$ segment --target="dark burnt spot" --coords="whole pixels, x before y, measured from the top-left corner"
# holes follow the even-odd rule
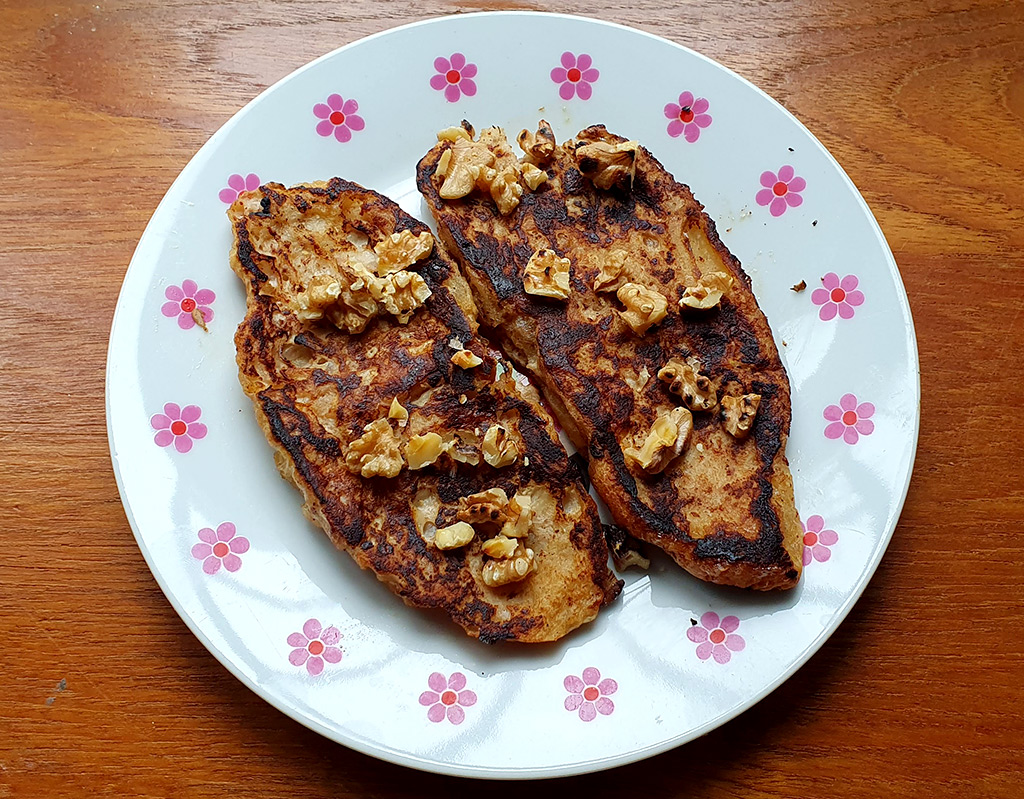
[[[258,284],[264,282],[269,278],[256,264],[257,257],[262,261],[267,257],[256,252],[251,243],[246,222],[243,218],[235,223],[236,243],[236,255],[243,268],[255,277]]]
[[[562,179],[562,183],[565,193],[569,195],[574,195],[583,193],[587,190],[588,184],[583,175],[579,170],[573,167],[570,167],[566,169]]]
[[[339,529],[339,533],[349,545],[354,546],[358,545],[363,539],[365,533],[362,523],[360,519],[353,519],[350,523],[342,525]],[[372,546],[372,542],[366,542]]]
[[[360,385],[361,381],[359,376],[352,374],[340,376],[333,376],[320,369],[315,369],[312,375],[314,385],[321,386],[319,385],[333,384],[337,389],[339,395],[345,395],[352,391]]]

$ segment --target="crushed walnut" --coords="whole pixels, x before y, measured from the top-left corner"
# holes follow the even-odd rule
[[[635,162],[639,146],[637,141],[630,141],[613,144],[605,141],[598,141],[579,145],[575,148],[575,158],[581,173],[591,179],[596,188],[606,190],[618,184],[632,187],[635,171]]]
[[[387,312],[397,317],[400,324],[407,324],[415,311],[430,297],[432,292],[418,273],[403,270],[375,279],[370,285],[370,290],[373,297],[378,300]]]
[[[531,191],[536,191],[548,178],[547,172],[530,163],[524,163],[519,166],[524,182]]]
[[[553,132],[549,124],[544,120],[540,120],[536,134],[524,129],[517,135],[517,141],[529,162],[536,164],[544,164],[551,160],[555,152],[556,144]]]
[[[542,249],[533,253],[525,267],[524,282],[524,290],[530,294],[566,300],[570,294],[569,271],[571,263],[569,259],[558,256],[552,249]]]
[[[510,465],[515,462],[521,453],[521,448],[510,431],[500,424],[492,424],[487,430],[484,436],[482,450],[485,461],[493,467],[498,468]]]
[[[501,215],[505,216],[511,213],[519,204],[524,189],[519,182],[519,171],[513,167],[506,167],[496,171],[491,175],[491,170],[487,171],[485,179],[489,186],[490,195],[495,202]]]
[[[406,269],[430,253],[434,245],[433,237],[430,233],[425,231],[415,235],[409,230],[404,230],[386,237],[373,248],[377,258],[376,272],[381,277]]]
[[[492,168],[494,161],[494,154],[484,145],[471,139],[467,136],[460,136],[455,138],[449,150],[451,154],[439,193],[442,200],[458,199],[469,195],[478,184],[483,170]]]
[[[444,436],[444,450],[453,461],[464,463],[473,466],[478,466],[480,462],[480,437],[472,430],[457,430]]]
[[[662,321],[667,313],[667,299],[659,293],[636,283],[625,283],[617,291],[617,297],[626,307],[626,311],[621,312],[622,317],[636,333],[643,334],[653,325]]]
[[[535,555],[533,550],[520,544],[515,549],[512,556],[498,560],[489,560],[484,564],[482,578],[485,585],[489,587],[496,587],[522,581],[535,569]]]
[[[485,541],[482,545],[482,549],[485,555],[496,559],[509,558],[514,555],[519,544],[516,539],[507,537],[501,534]]]
[[[655,421],[640,447],[627,447],[622,451],[626,460],[635,464],[645,471],[653,474],[662,472],[683,450],[693,427],[691,411],[681,406],[666,412],[662,412]]]
[[[455,365],[463,369],[469,369],[479,365],[483,362],[481,358],[469,350],[463,349],[459,349],[456,353],[452,355],[451,360]]]
[[[434,432],[428,433],[412,436],[405,448],[405,454],[410,470],[418,470],[435,463],[444,451],[442,436]]]
[[[394,477],[398,475],[405,462],[399,448],[400,442],[387,419],[381,418],[364,427],[363,435],[351,442],[346,453],[345,462],[348,469],[365,477],[377,476]]]
[[[723,396],[721,401],[725,430],[737,439],[747,438],[751,429],[762,397],[758,394],[747,394],[740,396]]]
[[[404,427],[408,423],[409,415],[408,411],[401,403],[396,396],[393,399],[389,409],[388,418],[396,420],[400,427]]]
[[[524,188],[519,181],[520,172],[517,162],[510,152],[502,131],[497,128],[490,128],[484,131],[477,142],[472,139],[469,131],[459,128],[443,130],[438,139],[453,142],[446,152],[451,154],[447,159],[442,155],[434,172],[444,179],[439,191],[442,199],[448,200],[466,197],[475,189],[488,193],[495,202],[501,215],[508,215],[518,206]],[[456,129],[462,133],[448,133]]]
[[[434,545],[440,550],[449,550],[461,548],[472,542],[475,537],[476,533],[473,527],[467,523],[459,521],[451,525],[436,530],[433,540]]]
[[[658,378],[669,384],[669,390],[680,397],[691,410],[711,410],[717,403],[716,392],[709,378],[700,372],[701,366],[700,361],[694,357],[690,357],[684,362],[677,359],[672,359],[658,371]]]
[[[679,305],[702,310],[713,308],[718,305],[723,296],[731,290],[734,280],[732,276],[722,272],[711,272],[701,276],[697,284],[686,288]]]
[[[510,538],[524,538],[529,532],[533,519],[533,502],[531,496],[523,492],[517,492],[505,508],[507,519],[501,530],[501,534]]]
[[[510,502],[505,491],[500,488],[492,488],[460,499],[457,515],[458,519],[476,525],[491,525],[502,526],[509,519],[507,511]]]
[[[593,287],[596,292],[616,292],[628,278],[626,267],[627,253],[622,250],[612,250],[601,263],[600,269],[594,281]]]

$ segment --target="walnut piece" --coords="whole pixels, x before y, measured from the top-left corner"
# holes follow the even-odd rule
[[[489,183],[489,191],[492,198],[495,202],[501,215],[505,216],[511,213],[519,204],[524,189],[519,182],[519,174],[517,169],[513,167],[506,167],[497,171],[491,176],[491,169],[487,171],[485,181]]]
[[[548,179],[548,175],[545,171],[530,163],[523,163],[520,167],[524,182],[531,191],[534,191]]]
[[[524,151],[526,159],[530,162],[537,164],[544,164],[551,160],[555,152],[556,142],[553,132],[549,124],[544,120],[540,120],[536,134],[523,129],[517,137],[517,141],[520,147]]]
[[[461,198],[470,194],[477,186],[483,170],[492,168],[495,160],[494,154],[484,145],[471,139],[467,136],[456,136],[449,151],[451,155],[440,191],[440,197],[447,200]]]
[[[596,292],[616,292],[628,278],[626,267],[627,252],[621,250],[612,250],[602,262],[597,276],[594,282],[593,287]]]
[[[464,463],[473,466],[478,466],[480,462],[480,438],[473,430],[458,430],[453,433],[449,433],[444,438],[444,450],[453,461]]]
[[[530,258],[525,268],[524,281],[524,290],[530,294],[564,300],[568,298],[570,291],[569,278],[570,260],[559,256],[551,249],[542,249],[535,252]]]
[[[465,349],[460,349],[451,357],[451,361],[457,366],[464,369],[469,369],[479,365],[483,362],[481,358],[470,351]]]
[[[518,541],[514,538],[509,538],[501,534],[485,541],[482,545],[482,549],[485,555],[496,559],[512,557],[515,553],[518,546]]]
[[[722,297],[732,288],[734,281],[731,275],[721,272],[711,272],[701,276],[697,284],[686,288],[679,305],[702,310],[713,308],[718,305]]]
[[[364,427],[363,435],[351,442],[346,453],[345,460],[348,469],[365,477],[377,476],[394,477],[398,475],[405,462],[399,448],[400,442],[387,419],[381,418]]]
[[[496,587],[522,581],[535,569],[535,556],[533,550],[519,544],[511,557],[498,560],[489,560],[484,565],[482,577],[485,585],[489,587]]]
[[[523,538],[528,534],[533,520],[533,504],[531,496],[522,492],[517,492],[515,496],[510,500],[506,508],[506,514],[508,518],[501,530],[501,535],[511,538]]]
[[[418,470],[436,462],[444,452],[442,436],[432,431],[421,435],[412,436],[405,448],[405,454],[410,470]]]
[[[666,317],[668,304],[667,299],[659,293],[636,283],[624,283],[616,293],[619,300],[626,306],[627,310],[621,313],[622,317],[636,333],[643,334],[653,325],[658,323]]]
[[[762,396],[758,394],[747,394],[742,396],[723,396],[721,402],[724,421],[726,431],[738,439],[746,438],[751,430]]]
[[[424,232],[414,235],[408,230],[404,230],[399,233],[395,233],[385,238],[373,248],[378,258],[376,271],[379,276],[384,276],[408,268],[431,252],[434,245],[433,236],[428,232]]]
[[[509,500],[505,491],[500,488],[492,488],[466,497],[460,498],[457,519],[476,525],[503,525],[508,519],[507,509],[509,505]]]
[[[389,409],[388,418],[396,420],[400,427],[404,427],[408,423],[409,415],[408,411],[400,402],[396,396],[393,400]]]
[[[463,139],[472,141],[473,135],[472,127],[468,130],[461,126],[452,126],[441,130],[437,134],[438,141],[449,141],[454,142]]]
[[[407,324],[415,311],[430,297],[432,292],[418,273],[405,270],[374,279],[370,286],[371,295],[378,300],[387,312],[396,316],[400,324]]]
[[[500,424],[492,424],[487,430],[483,439],[482,450],[485,461],[493,467],[498,468],[510,465],[515,462],[521,453],[521,448],[510,432]]]
[[[681,397],[686,406],[693,410],[711,410],[717,403],[716,393],[709,378],[700,372],[701,365],[698,359],[691,357],[685,362],[671,358],[668,363],[658,371],[658,378],[668,384],[671,392]]]
[[[476,534],[474,528],[467,523],[459,521],[449,526],[437,529],[433,541],[436,548],[443,550],[450,550],[463,547],[472,542]]]
[[[630,141],[614,144],[604,141],[597,141],[576,147],[575,158],[581,173],[591,179],[596,188],[606,190],[616,185],[632,186],[635,170],[635,162],[639,146],[637,141]]]
[[[661,473],[683,450],[693,427],[691,411],[681,406],[660,414],[647,434],[640,448],[628,447],[622,451],[626,460],[635,464],[650,474]]]

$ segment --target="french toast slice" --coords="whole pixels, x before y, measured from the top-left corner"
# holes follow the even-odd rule
[[[692,575],[716,583],[766,590],[794,587],[802,571],[802,530],[794,504],[793,483],[785,453],[791,418],[790,386],[769,326],[752,292],[749,278],[718,237],[714,224],[686,186],[676,181],[645,148],[594,125],[559,147],[543,120],[536,134],[523,131],[518,140],[526,155],[518,160],[500,128],[483,130],[478,141],[470,125],[444,131],[417,167],[418,187],[438,225],[439,235],[469,281],[483,326],[520,370],[533,377],[571,440],[588,461],[592,482],[618,523],[634,536],[661,548]]]
[[[559,441],[552,419],[534,392],[515,381],[502,355],[478,335],[474,304],[466,282],[423,225],[382,195],[336,177],[328,182],[289,187],[271,183],[240,196],[228,211],[235,235],[229,264],[245,284],[247,312],[235,335],[240,382],[272,447],[278,469],[301,491],[305,516],[320,526],[336,544],[411,606],[442,609],[471,636],[486,641],[550,642],[591,620],[622,588],[608,567],[608,551],[595,506]]]

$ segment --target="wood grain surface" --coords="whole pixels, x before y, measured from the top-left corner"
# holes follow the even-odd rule
[[[1024,463],[1021,355],[1024,343],[1024,6],[1018,0],[849,0],[515,3],[124,0],[74,4],[27,0],[2,3],[0,26],[0,537],[0,797],[447,796],[467,791],[494,798],[579,791],[589,796],[810,797],[1024,797]],[[918,458],[903,516],[881,568],[845,623],[809,664],[760,705],[702,739],[653,759],[601,774],[532,785],[468,782],[390,766],[329,742],[284,717],[234,680],[186,629],[154,582],[134,542],[114,486],[105,433],[103,380],[107,337],[118,290],[135,244],[161,196],[186,161],[231,114],[269,84],[327,50],[394,25],[439,14],[512,7],[575,12],[633,25],[695,48],[740,73],[781,101],[823,141],[862,190],[895,252],[910,298],[920,345],[923,404]]]

